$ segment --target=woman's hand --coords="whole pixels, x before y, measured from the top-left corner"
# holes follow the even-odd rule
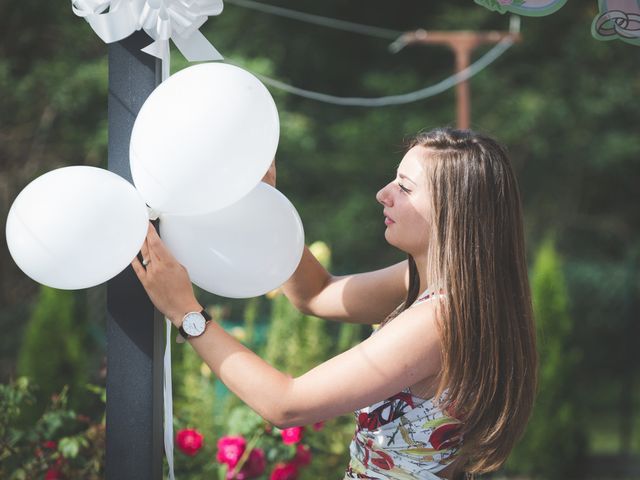
[[[276,186],[276,161],[275,156],[267,172],[264,177],[263,176],[262,182],[266,183],[271,186],[275,188]]]
[[[146,265],[146,269],[136,257],[131,264],[136,274],[156,308],[164,314],[175,326],[180,326],[183,316],[190,311],[201,311],[202,307],[196,299],[187,270],[180,264],[166,247],[158,235],[153,225],[150,222],[146,239],[141,249],[141,253]]]

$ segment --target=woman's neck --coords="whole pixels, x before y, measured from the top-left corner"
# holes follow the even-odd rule
[[[413,256],[417,269],[419,280],[419,294],[423,293],[429,286],[429,280],[427,277],[427,258],[426,254],[419,256]]]

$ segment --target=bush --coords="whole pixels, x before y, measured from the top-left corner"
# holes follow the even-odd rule
[[[553,241],[549,239],[543,243],[539,250],[531,273],[532,281],[531,286],[538,341],[538,349],[540,362],[538,394],[531,419],[524,436],[507,463],[508,470],[524,473],[547,479],[578,478],[585,453],[586,445],[579,404],[573,383],[581,356],[573,340],[573,322],[569,314],[568,296],[560,258],[555,248]]]
[[[88,480],[97,480],[104,477],[105,428],[104,417],[97,422],[84,415],[79,415],[67,407],[67,386],[63,387],[61,392],[53,396],[47,405],[43,414],[34,422],[25,427],[22,417],[24,410],[36,402],[39,388],[25,376],[6,384],[0,384],[0,478],[11,480],[42,478],[49,480],[68,478],[80,478]],[[104,388],[89,385],[90,390],[99,394],[104,402]]]

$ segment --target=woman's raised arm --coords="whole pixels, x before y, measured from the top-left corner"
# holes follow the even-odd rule
[[[300,264],[292,276],[283,286],[283,291],[290,301],[303,313],[333,320],[355,323],[375,324],[380,322],[405,299],[408,287],[408,263],[405,261],[377,271],[343,276],[332,276],[316,259],[305,246]],[[277,173],[275,157],[262,181],[275,188]]]
[[[285,294],[296,307],[304,313],[334,320],[356,323],[375,324],[381,321],[405,299],[408,287],[408,262],[404,261],[383,269],[369,272],[342,276],[333,276],[319,263],[307,248],[305,248],[300,264],[292,276],[282,287]]]

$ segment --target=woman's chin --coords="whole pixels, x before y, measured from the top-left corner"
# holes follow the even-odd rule
[[[404,252],[404,253],[408,253],[406,249],[404,248],[403,248],[402,244],[397,241],[398,240],[394,238],[394,235],[390,232],[388,228],[385,231],[385,239],[389,245],[394,247]]]

